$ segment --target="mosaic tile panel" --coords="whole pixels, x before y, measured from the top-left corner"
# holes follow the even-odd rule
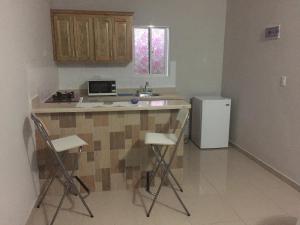
[[[176,116],[178,110],[164,110],[160,111],[144,111],[122,112],[70,113],[62,113],[40,114],[38,115],[43,121],[47,127],[52,138],[57,138],[76,134],[89,144],[83,148],[84,152],[78,152],[78,148],[70,150],[64,162],[68,170],[75,169],[75,174],[78,176],[90,187],[91,191],[103,191],[127,189],[131,189],[137,185],[141,186],[145,185],[145,178],[146,171],[150,171],[153,166],[153,155],[149,147],[144,144],[144,137],[146,132],[172,132],[177,125]],[[36,134],[37,155],[41,184],[48,177],[50,172],[49,167],[52,159],[47,150],[45,144],[38,134]],[[182,180],[182,172],[183,140],[181,140],[177,154],[172,167],[174,173],[178,180]],[[53,192],[61,192],[62,188],[55,185]],[[165,157],[168,159],[171,152]]]

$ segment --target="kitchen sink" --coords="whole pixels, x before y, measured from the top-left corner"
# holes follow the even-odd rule
[[[101,102],[108,105],[108,104],[112,104],[114,102],[130,101],[132,98],[137,97],[141,99],[139,100],[149,100],[149,101],[157,99],[152,97],[159,97],[160,95],[159,93],[145,92],[140,92],[137,94],[133,94],[123,95],[123,94],[116,96],[87,96],[82,98],[82,102],[91,103],[97,103],[97,102],[101,103]]]
[[[145,97],[150,97],[161,96],[157,93],[147,92],[140,92],[136,94],[138,95],[137,96],[142,98]]]

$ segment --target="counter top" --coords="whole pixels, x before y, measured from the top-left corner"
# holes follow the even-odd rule
[[[102,112],[115,111],[130,111],[153,110],[167,110],[172,109],[189,108],[191,107],[189,103],[183,100],[154,100],[150,101],[139,101],[139,103],[134,105],[128,102],[115,102],[111,105],[95,103],[40,103],[33,106],[32,113],[54,113],[75,112],[99,112],[104,111]]]
[[[32,112],[42,114],[53,113],[76,112],[96,112],[131,111],[154,110],[165,110],[185,108],[189,108],[191,107],[189,103],[185,101],[183,97],[178,95],[172,88],[162,88],[153,90],[161,95],[157,96],[145,97],[138,98],[141,100],[136,104],[131,104],[130,100],[135,96],[87,96],[87,90],[74,90],[77,95],[82,97],[79,103],[74,102],[72,103],[46,103],[42,101],[37,97],[32,100]],[[123,89],[120,93],[130,93],[134,94],[135,89]]]

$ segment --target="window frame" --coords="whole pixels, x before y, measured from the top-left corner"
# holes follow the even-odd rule
[[[148,67],[149,73],[141,74],[134,72],[135,75],[140,76],[146,76],[165,77],[169,77],[170,57],[170,30],[168,26],[163,26],[145,25],[143,26],[139,25],[137,26],[133,26],[133,50],[134,54],[133,58],[134,62],[134,67],[135,65],[135,28],[148,29],[148,41],[149,53],[148,51],[149,57],[149,69]],[[166,54],[165,61],[165,73],[163,74],[155,74],[151,73],[152,53],[152,48],[151,41],[152,33],[151,35],[152,30],[151,29],[153,28],[164,29],[166,30],[165,43],[167,43],[167,45],[165,51],[166,51],[165,56]]]

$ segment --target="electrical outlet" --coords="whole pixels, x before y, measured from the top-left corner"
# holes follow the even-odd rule
[[[287,76],[281,76],[280,82],[280,86],[282,87],[286,87],[287,85]]]
[[[279,39],[280,37],[280,25],[276,25],[278,26],[269,27],[265,28],[265,38],[268,40]]]

